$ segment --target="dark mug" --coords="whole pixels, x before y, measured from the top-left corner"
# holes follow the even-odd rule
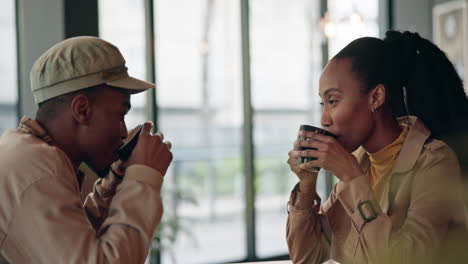
[[[299,130],[309,131],[324,135],[329,136],[336,138],[336,135],[335,135],[328,131],[324,129],[309,125],[307,125],[303,124],[302,126],[301,124]],[[300,157],[299,159],[299,163],[305,163],[314,160],[316,160],[316,158],[312,157]],[[312,138],[307,138],[300,136],[298,136],[298,140],[315,140]],[[315,149],[316,148],[303,147],[299,147],[299,150]],[[318,169],[320,168],[315,168]]]
[[[133,150],[137,144],[140,134],[143,129],[144,126],[141,124],[136,127],[136,128],[132,130],[124,141],[124,145],[121,146],[118,152],[119,152],[119,156],[122,161],[124,161],[128,160]]]

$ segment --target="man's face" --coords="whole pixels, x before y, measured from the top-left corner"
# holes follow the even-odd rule
[[[105,176],[107,173],[112,163],[118,160],[118,150],[123,143],[123,139],[127,138],[127,129],[124,118],[127,113],[130,109],[130,95],[127,91],[110,87],[103,87],[92,102],[92,113],[89,124],[86,128],[86,133],[85,138],[81,140],[82,148],[86,158],[84,162],[94,169],[99,176]]]

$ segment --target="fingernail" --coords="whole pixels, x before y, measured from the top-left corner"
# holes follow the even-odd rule
[[[151,130],[154,126],[153,122],[151,121],[146,121],[144,124],[145,129],[147,130]]]

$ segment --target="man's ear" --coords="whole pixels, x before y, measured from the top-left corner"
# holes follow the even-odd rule
[[[72,99],[71,105],[71,109],[72,115],[76,122],[80,124],[86,125],[89,124],[93,111],[93,105],[90,99],[87,95],[83,94],[79,94]]]
[[[370,91],[370,96],[369,98],[370,102],[370,107],[375,111],[376,111],[381,107],[383,106],[386,100],[386,89],[384,85],[382,84],[380,84]]]

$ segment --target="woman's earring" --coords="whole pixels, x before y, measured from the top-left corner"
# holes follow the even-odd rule
[[[371,112],[374,113],[375,113],[375,111],[374,107],[371,107]]]

